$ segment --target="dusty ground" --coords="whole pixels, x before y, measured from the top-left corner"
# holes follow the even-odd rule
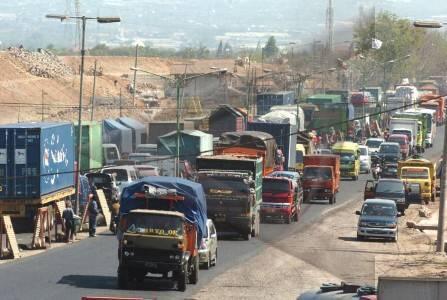
[[[294,299],[301,293],[307,290],[316,288],[324,282],[337,282],[341,280],[359,283],[375,284],[377,274],[387,273],[391,270],[397,268],[395,262],[402,258],[409,266],[412,261],[417,261],[416,269],[428,258],[427,253],[433,252],[433,243],[427,235],[418,231],[404,228],[407,220],[419,221],[418,212],[420,205],[412,205],[405,216],[401,218],[399,222],[400,234],[398,243],[378,241],[370,241],[360,242],[356,240],[356,231],[357,217],[353,212],[361,206],[361,201],[357,201],[331,215],[327,215],[322,220],[300,232],[271,244],[257,256],[218,276],[209,283],[206,288],[201,290],[194,296],[199,299],[227,299],[231,298],[244,299]],[[266,265],[272,265],[271,272],[258,272]],[[447,268],[440,257],[437,267],[442,265]],[[432,269],[433,265],[427,265],[427,269]],[[432,204],[431,210],[435,210],[436,206]]]

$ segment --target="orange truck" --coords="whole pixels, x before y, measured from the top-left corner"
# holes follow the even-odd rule
[[[339,190],[340,184],[340,157],[337,155],[306,155],[304,158],[304,164],[302,184],[304,193],[303,202],[308,202],[312,199],[325,199],[329,200],[329,204],[334,204],[336,201],[336,195]]]
[[[251,158],[262,158],[263,162],[263,176],[266,176],[270,174],[275,170],[281,170],[281,166],[284,162],[277,157],[277,145],[275,140],[271,134],[258,131],[242,131],[238,132],[226,132],[221,135],[219,142],[214,152],[215,155],[228,155]]]
[[[423,108],[431,109],[436,110],[436,123],[438,126],[444,124],[445,120],[445,98],[441,96],[437,95],[423,95],[420,100],[420,102],[419,106]]]

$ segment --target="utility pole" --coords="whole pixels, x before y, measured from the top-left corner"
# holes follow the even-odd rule
[[[447,177],[446,174],[447,170],[446,166],[447,166],[446,162],[447,156],[447,121],[444,126],[444,136],[443,151],[441,165],[441,171],[440,194],[440,203],[439,212],[437,237],[436,252],[444,252],[444,245],[445,241],[444,237],[445,223],[445,211],[447,192],[447,188],[446,181]]]
[[[121,118],[122,116],[122,91],[120,87],[119,100],[119,114]]]
[[[93,121],[94,117],[95,99],[96,82],[97,70],[97,61],[95,58],[94,65],[94,72],[93,87],[91,103],[91,113],[90,120]]]
[[[41,95],[41,120],[43,123],[44,119],[44,97],[45,93],[43,89],[42,88]]]
[[[136,44],[135,53],[134,71],[133,86],[133,106],[137,105],[136,104],[135,100],[136,94],[136,88],[137,90],[136,83],[137,71],[138,53],[138,47],[139,47],[138,43]]]

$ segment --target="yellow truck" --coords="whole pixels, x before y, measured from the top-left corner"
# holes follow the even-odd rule
[[[406,183],[408,189],[413,190],[418,188],[421,198],[427,205],[430,200],[435,202],[436,188],[436,164],[426,159],[420,158],[415,158],[404,161],[398,161],[398,177]]]
[[[296,170],[300,172],[304,171],[303,170],[304,164],[303,159],[306,154],[306,150],[304,145],[302,144],[296,144]]]
[[[358,178],[360,171],[360,151],[358,143],[348,142],[336,142],[332,147],[332,153],[340,156],[340,167],[341,177],[350,177],[354,180],[358,180]]]

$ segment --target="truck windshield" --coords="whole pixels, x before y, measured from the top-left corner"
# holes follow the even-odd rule
[[[340,160],[343,161],[354,161],[355,159],[355,157],[353,153],[347,153],[341,152],[343,153],[333,153],[340,156]]]
[[[303,152],[299,150],[297,150],[296,153],[296,163],[302,163],[303,161]]]
[[[362,211],[362,215],[371,216],[395,216],[397,212],[394,206],[390,204],[374,203],[365,203],[363,206]]]
[[[103,173],[115,175],[115,180],[119,182],[123,182],[128,181],[128,175],[127,170],[123,169],[107,169],[103,170]]]
[[[106,150],[106,157],[111,160],[115,160],[119,159],[118,157],[118,153],[117,153],[115,148],[111,147],[107,147]]]
[[[402,178],[411,179],[428,179],[429,177],[429,170],[425,168],[404,168],[403,167],[401,176]]]
[[[404,186],[402,182],[396,181],[379,181],[376,188],[376,193],[396,193],[403,194],[404,192]]]
[[[126,216],[126,221],[127,226],[125,231],[129,233],[136,233],[148,235],[163,236],[170,236],[177,237],[183,235],[183,222],[181,218],[176,216],[161,215],[149,214],[140,214],[132,213]]]
[[[380,147],[379,152],[382,153],[396,153],[400,152],[400,147],[396,145],[386,145],[382,144]]]
[[[223,194],[223,195],[227,194],[231,195],[232,194],[247,194],[249,191],[249,185],[241,178],[216,177],[207,177],[199,179],[202,185],[206,194]]]
[[[275,180],[264,178],[263,181],[263,186],[262,188],[263,192],[267,192],[274,193],[283,192],[288,193],[290,190],[290,186],[288,181],[286,180]]]
[[[405,145],[405,139],[400,137],[389,137],[388,140],[390,142],[400,143],[398,144],[402,146]]]
[[[332,175],[332,172],[330,168],[326,167],[305,167],[303,175],[304,179],[318,179],[327,180],[331,179]]]

